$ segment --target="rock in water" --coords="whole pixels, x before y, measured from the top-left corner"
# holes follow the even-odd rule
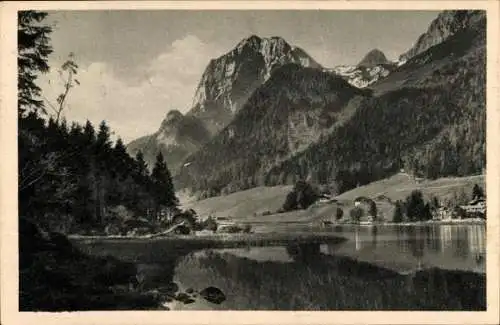
[[[226,297],[224,293],[219,289],[211,286],[204,289],[200,292],[200,296],[207,300],[207,301],[211,302],[215,304],[220,304],[226,300]]]
[[[188,298],[184,300],[183,303],[186,304],[190,304],[195,302],[195,300],[191,298]]]

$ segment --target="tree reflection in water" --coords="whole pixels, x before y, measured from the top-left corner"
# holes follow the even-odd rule
[[[377,239],[378,229],[376,225],[371,228],[372,240],[372,247],[375,248],[377,247]]]
[[[318,260],[320,256],[320,243],[306,243],[304,244],[290,244],[286,246],[286,250],[289,255],[294,261],[299,262],[306,263],[310,263]]]
[[[422,227],[414,227],[410,226],[404,228],[408,236],[408,243],[410,251],[415,258],[417,259],[418,263],[417,269],[422,269],[422,261],[424,254],[425,243],[423,238]]]

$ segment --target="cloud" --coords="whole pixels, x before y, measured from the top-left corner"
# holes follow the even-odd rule
[[[119,136],[127,142],[141,136],[155,132],[159,127],[162,120],[168,111],[177,109],[185,113],[191,108],[192,100],[196,86],[209,60],[222,54],[221,50],[213,44],[206,44],[195,36],[189,35],[170,44],[165,51],[158,55],[143,67],[133,67],[127,77],[120,77],[113,70],[113,65],[108,62],[94,62],[86,66],[81,66],[78,73],[78,78],[81,85],[71,90],[68,98],[65,116],[68,122],[73,121],[83,123],[88,119],[97,126],[104,119],[115,133],[115,137]],[[50,73],[40,78],[44,95],[53,102],[62,89],[62,83],[55,68]],[[52,67],[59,67],[62,62],[50,62]]]

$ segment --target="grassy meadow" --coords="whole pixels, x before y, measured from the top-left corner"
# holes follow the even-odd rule
[[[413,190],[420,189],[427,200],[436,195],[440,200],[452,197],[455,192],[463,190],[467,193],[471,192],[474,184],[478,184],[484,188],[485,182],[485,175],[462,177],[441,178],[434,180],[423,180],[418,183],[405,174],[401,173],[388,178],[365,185],[341,194],[336,197],[338,203],[316,204],[307,209],[278,214],[274,213],[282,206],[288,192],[292,190],[293,186],[259,187],[226,195],[198,201],[184,201],[183,207],[193,209],[201,216],[212,215],[219,217],[229,217],[241,222],[258,222],[275,223],[298,222],[312,222],[332,218],[338,206],[343,209],[344,215],[348,215],[349,211],[353,206],[353,200],[358,197],[363,196],[371,198],[376,202],[378,210],[385,220],[391,220],[394,208],[393,202],[397,200],[404,200]],[[271,211],[271,215],[262,216],[265,211]]]

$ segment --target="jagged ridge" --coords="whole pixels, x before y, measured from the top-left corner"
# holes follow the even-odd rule
[[[482,20],[484,20],[487,12],[478,10],[451,10],[441,12],[436,19],[432,21],[427,31],[420,36],[414,46],[405,53],[400,56],[399,61],[404,62],[428,49],[433,46],[439,44],[460,31],[471,27]]]
[[[270,77],[272,70],[288,63],[295,63],[308,67],[321,68],[321,66],[302,49],[290,45],[281,37],[262,38],[253,35],[239,42],[234,49],[222,56],[211,61],[203,74],[195,93],[193,103],[193,107],[190,114],[199,118],[205,122],[209,130],[214,134],[227,125],[235,114],[243,105],[254,90]]]

